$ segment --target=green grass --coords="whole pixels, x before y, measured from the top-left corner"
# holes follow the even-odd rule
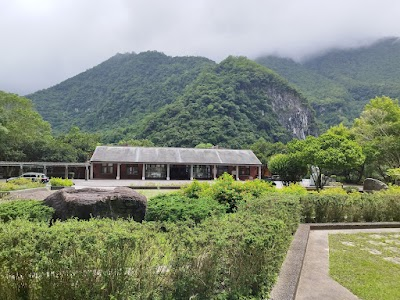
[[[161,194],[164,194],[179,191],[176,189],[158,189],[154,188],[156,189],[140,189],[134,190],[141,194],[145,196],[146,196],[147,199],[149,199],[153,197],[157,196]]]
[[[400,290],[399,286],[400,278],[400,233],[362,233],[358,234],[333,234],[329,235],[329,246],[330,256],[329,260],[331,277],[347,288],[359,297],[365,300],[396,300],[400,299]]]

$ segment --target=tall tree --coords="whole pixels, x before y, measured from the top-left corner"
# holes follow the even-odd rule
[[[396,168],[400,167],[400,107],[398,101],[385,96],[373,98],[365,107],[359,118],[354,121],[353,130],[366,155],[366,160],[367,170],[371,176],[372,170],[376,170],[382,178],[386,178],[386,170],[390,168]]]
[[[14,94],[7,93],[0,91],[0,160],[11,161],[34,161],[43,159],[42,151],[52,140],[51,129],[49,124],[43,120],[39,114],[34,109],[30,100]]]

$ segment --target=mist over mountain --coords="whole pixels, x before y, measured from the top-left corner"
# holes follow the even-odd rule
[[[285,78],[307,97],[317,114],[320,125],[324,128],[343,122],[348,125],[358,116],[367,102],[376,96],[385,95],[394,98],[400,98],[400,43],[398,38],[385,38],[368,46],[346,49],[334,49],[308,59],[300,63],[291,59],[274,56],[259,57],[255,61],[275,71]]]

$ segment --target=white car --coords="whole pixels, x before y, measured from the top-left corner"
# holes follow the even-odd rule
[[[27,172],[29,173],[25,173],[17,177],[12,177],[7,179],[6,182],[8,182],[15,179],[22,178],[30,179],[33,181],[39,181],[43,183],[45,183],[49,182],[49,179],[45,174],[41,173],[31,172]]]

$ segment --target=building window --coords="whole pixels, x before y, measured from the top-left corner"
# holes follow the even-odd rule
[[[103,163],[101,166],[101,173],[104,174],[112,174],[113,172],[113,164],[111,163]]]
[[[203,179],[210,179],[211,177],[211,166],[207,165],[194,165],[193,170],[193,176],[194,178]]]
[[[138,165],[127,165],[126,171],[127,175],[139,175],[139,169]]]
[[[248,166],[243,166],[239,168],[239,174],[242,175],[250,175],[250,167]]]
[[[146,164],[146,168],[145,172],[146,178],[161,179],[165,179],[166,177],[167,169],[166,165],[162,164]]]

